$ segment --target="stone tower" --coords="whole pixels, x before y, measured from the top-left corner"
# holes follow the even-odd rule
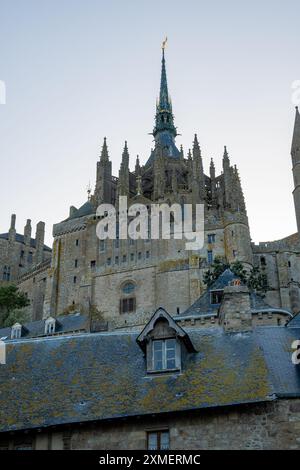
[[[297,106],[296,111],[294,129],[292,143],[291,151],[292,163],[292,167],[294,183],[294,188],[293,193],[297,225],[298,233],[300,233],[300,116],[299,111]]]

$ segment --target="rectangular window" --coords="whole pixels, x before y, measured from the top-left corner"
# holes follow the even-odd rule
[[[223,290],[218,290],[220,291],[212,291],[210,292],[211,300],[211,304],[213,305],[220,304],[222,300],[223,292]]]
[[[79,239],[76,239],[75,244],[77,246],[79,246]]]
[[[141,260],[142,256],[142,253],[140,252],[138,252],[138,260]]]
[[[93,271],[96,267],[96,261],[94,260],[93,259],[90,263],[91,268]]]
[[[128,260],[127,259],[126,255],[123,255],[122,260],[123,264],[124,263]]]
[[[104,252],[105,250],[105,240],[100,240],[100,252]]]
[[[130,241],[129,243],[132,247],[134,245],[135,241],[134,239],[130,238]]]
[[[208,243],[215,243],[215,234],[208,234]]]
[[[78,260],[76,259],[74,263],[75,268],[79,267],[78,266]]]
[[[114,244],[115,244],[115,248],[119,248],[119,239],[117,239],[119,238],[115,239]]]
[[[111,265],[111,258],[107,258],[107,265]]]
[[[151,431],[147,432],[147,450],[168,450],[170,447],[169,431],[167,430],[164,430],[160,431]]]
[[[130,297],[132,298],[124,298],[120,300],[120,313],[124,314],[127,313],[132,313],[135,311],[136,307],[135,297]]]
[[[115,258],[115,264],[119,264],[119,258],[117,255]]]
[[[207,253],[207,259],[209,264],[212,264],[213,262],[213,254],[212,250],[208,250]]]
[[[150,252],[148,251],[146,251],[146,258],[150,258]]]
[[[73,278],[73,282],[75,285],[77,281],[77,277],[75,275]]]
[[[164,370],[175,369],[176,367],[176,341],[173,337],[172,339],[160,340],[153,340],[153,370],[158,371]]]
[[[133,261],[134,261],[134,253],[131,253],[130,256],[130,260]]]

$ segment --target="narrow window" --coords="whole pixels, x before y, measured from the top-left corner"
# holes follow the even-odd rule
[[[123,255],[122,260],[123,264],[124,263],[128,260],[127,259],[126,255]]]
[[[115,258],[115,264],[119,264],[119,258],[117,255]]]
[[[223,290],[219,290],[217,291],[212,291],[210,292],[211,302],[212,305],[217,305],[221,303],[223,294]]]
[[[138,260],[141,260],[142,256],[142,253],[140,252],[138,252]]]
[[[104,252],[105,250],[105,240],[100,240],[100,252]]]
[[[75,285],[77,281],[77,277],[75,275],[73,278],[73,282]]]
[[[208,243],[215,243],[215,234],[208,234]]]
[[[75,244],[77,246],[79,246],[79,239],[76,239]]]
[[[261,256],[260,260],[261,264],[261,266],[266,266],[266,260],[264,256]]]
[[[131,253],[130,256],[130,260],[133,261],[134,261],[134,253]]]
[[[78,266],[78,261],[76,258],[74,264],[75,268],[79,267]]]
[[[147,449],[150,450],[168,450],[170,447],[169,431],[167,430],[163,430],[161,431],[153,431],[147,432]]]
[[[107,265],[110,266],[111,264],[111,258],[109,258],[111,257],[107,258]]]
[[[95,270],[96,266],[96,262],[97,261],[93,260],[90,262],[91,270]]]
[[[235,250],[233,250],[233,258],[236,258],[237,254],[237,251]]]
[[[207,259],[209,264],[212,264],[213,260],[213,254],[212,250],[208,250],[207,253]]]
[[[148,251],[146,251],[146,258],[150,258],[150,252]]]

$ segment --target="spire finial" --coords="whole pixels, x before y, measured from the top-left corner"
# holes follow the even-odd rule
[[[108,150],[107,145],[107,141],[105,136],[102,148],[100,157],[100,161],[104,162],[108,162],[109,160]]]
[[[163,52],[166,47],[166,45],[168,40],[167,35],[162,43],[162,48]]]

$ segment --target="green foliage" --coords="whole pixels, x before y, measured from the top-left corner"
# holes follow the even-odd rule
[[[22,317],[24,314],[24,312],[19,311],[19,317],[17,310],[25,307],[29,305],[29,301],[26,295],[18,290],[17,286],[13,285],[6,286],[0,286],[0,326],[11,326],[11,320],[14,324],[17,321],[22,321]],[[13,311],[17,311],[13,314],[12,313]],[[17,319],[20,317],[20,320]]]
[[[203,282],[207,285],[208,289],[222,273],[228,268],[241,280],[242,284],[246,285],[252,291],[257,290],[255,291],[266,292],[268,287],[266,274],[260,271],[259,267],[254,267],[249,271],[246,270],[243,265],[240,261],[236,261],[230,265],[224,262],[219,258],[216,257],[209,270],[204,273]]]
[[[213,262],[209,270],[204,273],[203,281],[209,288],[215,281],[229,266],[228,264],[223,262],[223,260],[217,257],[216,257]]]

